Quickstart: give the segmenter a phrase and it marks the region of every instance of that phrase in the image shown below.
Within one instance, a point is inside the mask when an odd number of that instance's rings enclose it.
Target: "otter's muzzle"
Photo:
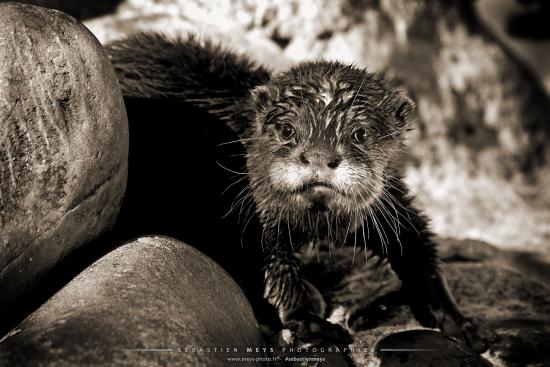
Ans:
[[[334,189],[328,185],[324,183],[320,182],[311,182],[303,186],[301,191],[302,195],[309,201],[311,202],[312,206],[311,208],[315,210],[328,210],[327,203],[334,194]]]

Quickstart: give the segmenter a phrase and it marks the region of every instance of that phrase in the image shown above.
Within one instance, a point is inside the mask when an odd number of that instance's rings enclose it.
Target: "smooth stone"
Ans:
[[[165,237],[141,237],[118,248],[91,265],[12,331],[0,343],[0,365],[11,366],[165,366],[223,366],[228,364],[228,357],[239,355],[254,358],[261,355],[244,352],[247,347],[262,347],[262,337],[251,307],[240,288],[219,265],[196,249],[177,240]],[[213,352],[214,347],[238,348],[238,353]],[[211,348],[210,352],[185,352],[186,348]]]
[[[99,42],[80,22],[62,12],[33,6],[14,3],[0,3],[0,132],[0,315],[0,330],[15,319],[13,315],[35,289],[37,282],[47,276],[49,270],[71,252],[89,242],[112,226],[118,213],[126,186],[127,172],[128,137],[127,119],[122,97],[114,72]]]

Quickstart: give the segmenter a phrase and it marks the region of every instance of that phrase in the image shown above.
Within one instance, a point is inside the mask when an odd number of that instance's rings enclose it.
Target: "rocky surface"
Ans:
[[[0,288],[0,330],[29,294],[34,291],[37,281],[44,277],[48,270],[68,254],[90,241],[112,225],[117,215],[126,185],[128,140],[127,120],[121,94],[113,71],[99,43],[89,31],[73,18],[56,11],[12,3],[1,3],[0,8],[0,143]]]
[[[242,349],[262,345],[261,335],[251,308],[239,287],[217,264],[193,248],[181,242],[165,237],[142,237],[128,243],[105,256],[84,271],[0,341],[0,365],[7,366],[192,366],[223,366],[228,364],[226,357],[238,355],[232,348]],[[231,347],[231,353],[213,351],[214,347]],[[248,357],[254,357],[262,354],[244,353]],[[198,349],[202,347],[211,347],[210,351]]]
[[[522,261],[522,253],[505,250],[477,241],[462,241],[442,239],[440,248],[443,259],[443,269],[453,294],[465,316],[476,318],[494,335],[490,349],[483,356],[495,366],[543,366],[550,360],[550,356],[547,352],[550,341],[550,290],[537,271],[518,271],[518,261]],[[415,320],[398,292],[400,283],[387,264],[377,265],[377,258],[369,255],[366,264],[363,252],[357,252],[354,264],[350,262],[353,249],[344,249],[331,254],[320,252],[319,262],[316,255],[310,257],[307,267],[309,278],[320,288],[332,310],[331,321],[344,324],[354,331],[354,342],[352,346],[358,349],[367,348],[371,353],[350,353],[351,357],[358,366],[378,366],[388,356],[387,365],[394,367],[396,355],[391,356],[379,351],[389,336],[403,331],[423,329]],[[449,354],[448,364],[435,363],[439,356],[432,360],[432,364],[442,366],[455,366],[463,358],[470,358],[471,352],[463,344],[446,350]],[[433,343],[440,346],[446,343],[443,339],[433,341],[433,335],[419,337],[415,349]],[[395,348],[400,344],[405,350],[410,344],[407,336],[390,338]],[[411,354],[406,359],[407,363],[422,363],[424,357]],[[536,260],[524,266],[534,268]]]

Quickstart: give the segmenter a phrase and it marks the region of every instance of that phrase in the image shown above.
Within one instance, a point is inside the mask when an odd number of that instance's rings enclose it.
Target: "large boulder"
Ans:
[[[246,348],[262,348],[262,338],[251,307],[239,287],[220,266],[197,250],[179,241],[164,237],[142,237],[128,243],[109,253],[85,270],[18,326],[0,342],[0,365],[10,366],[223,366],[232,363],[226,358],[242,356],[252,358],[261,357],[261,352],[247,352]]]
[[[87,243],[109,228],[116,218],[125,191],[127,172],[128,131],[126,114],[120,90],[112,68],[100,44],[84,26],[73,18],[58,11],[14,3],[0,3],[0,295],[0,327],[9,322],[14,308],[19,307],[27,295],[33,291],[38,280],[45,276],[50,268],[71,252]]]

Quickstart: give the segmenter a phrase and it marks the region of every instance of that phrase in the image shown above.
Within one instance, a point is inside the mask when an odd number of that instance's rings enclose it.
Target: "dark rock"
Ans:
[[[240,354],[214,351],[214,347],[230,347],[242,352],[247,347],[262,347],[261,335],[251,308],[239,287],[216,263],[195,249],[179,241],[164,237],[141,237],[106,255],[83,272],[19,325],[0,342],[0,366],[83,366],[220,366],[229,364],[226,357]],[[255,353],[241,353],[248,357],[257,357]],[[139,349],[163,349],[157,352]],[[196,352],[184,349],[196,347]],[[198,351],[202,347],[212,350]]]
[[[496,366],[543,366],[549,360],[548,349],[550,330],[550,290],[540,272],[531,273],[525,269],[520,272],[517,267],[518,252],[503,250],[479,241],[462,241],[450,239],[440,239],[442,253],[449,260],[442,263],[442,268],[452,292],[462,312],[468,317],[473,318],[480,327],[480,333],[490,344],[489,352],[482,355]],[[331,320],[343,323],[353,332],[354,343],[352,347],[359,349],[364,347],[371,349],[387,337],[399,332],[421,328],[411,313],[406,300],[399,290],[400,282],[387,264],[377,265],[377,258],[369,255],[367,265],[363,253],[358,251],[353,262],[353,248],[344,248],[338,251],[320,251],[318,260],[315,254],[305,268],[307,275],[323,294],[331,312]],[[375,354],[354,352],[349,355],[358,366],[377,366],[381,361]],[[431,353],[422,357],[427,359],[431,354],[436,358],[431,365],[438,366],[439,355]]]
[[[48,270],[68,254],[92,240],[112,225],[118,213],[126,185],[128,141],[127,120],[122,98],[113,70],[99,43],[87,29],[73,18],[57,11],[14,3],[1,3],[0,8],[0,149],[0,303],[1,326],[9,322],[13,312],[34,289],[37,282],[47,274]]]
[[[543,0],[518,0],[518,2],[525,6],[525,11],[519,12],[512,14],[508,17],[506,28],[512,37],[524,38],[531,40],[548,40],[550,37],[550,27],[548,27],[547,20],[550,13],[550,7],[548,2]]]
[[[427,330],[410,330],[408,331],[396,333],[382,339],[376,346],[376,352],[381,361],[380,367],[429,367],[433,366],[442,367],[491,367],[490,363],[463,344],[438,332]]]

